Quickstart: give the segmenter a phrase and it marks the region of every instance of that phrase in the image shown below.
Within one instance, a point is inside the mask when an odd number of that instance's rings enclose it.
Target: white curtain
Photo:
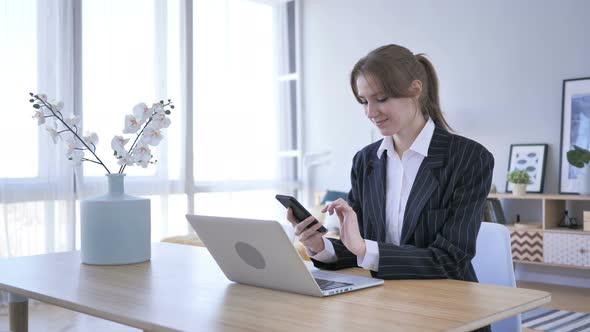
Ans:
[[[72,25],[73,21],[73,1],[48,2],[16,1],[12,0],[5,3],[3,24],[2,44],[6,46],[8,39],[28,38],[27,43],[36,43],[37,54],[26,56],[36,63],[18,62],[17,66],[37,68],[34,79],[28,82],[20,76],[21,72],[12,68],[6,68],[2,73],[8,73],[7,82],[19,82],[14,86],[6,87],[10,94],[1,98],[8,101],[12,109],[3,109],[2,113],[11,112],[10,117],[21,117],[27,119],[29,123],[18,122],[21,127],[13,128],[16,134],[12,141],[3,141],[3,150],[9,145],[20,145],[20,153],[30,155],[26,158],[29,163],[36,163],[36,176],[20,178],[2,176],[0,183],[0,256],[30,255],[59,250],[74,250],[75,211],[74,172],[64,156],[63,146],[54,145],[42,127],[37,127],[36,121],[32,119],[33,109],[28,101],[28,93],[42,91],[63,101],[66,105],[63,111],[64,115],[71,115],[74,109],[73,70],[71,66],[73,55]],[[26,45],[22,48],[3,48],[2,53],[9,57],[17,57],[21,51],[31,51]],[[27,22],[36,22],[36,31],[26,31],[29,36],[19,36],[21,26]],[[13,164],[13,170],[18,168],[19,156],[13,156],[2,161]],[[23,140],[19,139],[19,132],[28,134],[28,138]],[[12,66],[16,64],[2,61],[4,66]]]
[[[83,122],[81,130],[96,131],[101,138],[96,152],[116,172],[117,166],[110,147],[111,132],[122,133],[124,116],[131,113],[134,105],[140,102],[152,103],[164,99],[172,98],[178,111],[183,109],[179,96],[180,64],[179,29],[178,18],[180,11],[178,1],[155,0],[146,12],[154,15],[138,29],[147,29],[145,38],[151,39],[152,48],[137,50],[136,57],[143,58],[149,53],[150,63],[138,69],[153,78],[147,86],[141,83],[145,78],[119,69],[130,67],[133,56],[122,56],[131,50],[121,49],[116,35],[90,36],[82,46],[81,19],[87,18],[87,33],[100,33],[100,28],[129,13],[133,6],[120,6],[118,1],[91,1],[73,0],[55,1],[33,0],[5,0],[0,5],[0,69],[3,75],[0,99],[8,103],[1,111],[5,119],[16,118],[14,125],[6,124],[12,131],[1,136],[2,162],[0,177],[0,258],[73,250],[79,247],[79,228],[77,200],[104,193],[106,189],[105,171],[95,164],[87,164],[74,168],[66,158],[63,143],[54,144],[44,128],[31,118],[34,110],[28,101],[30,92],[47,94],[51,98],[65,102],[62,112],[65,116],[82,115]],[[169,235],[186,233],[186,196],[182,191],[182,171],[179,159],[183,152],[182,111],[171,114],[172,124],[165,132],[166,137],[156,148],[155,158],[159,161],[147,170],[130,167],[126,168],[126,188],[128,193],[150,197],[152,206],[152,241],[158,241]],[[97,44],[120,61],[116,66],[102,62],[100,57],[92,57],[92,46]],[[82,54],[84,50],[89,54],[84,58],[89,67],[83,67]],[[0,303],[6,303],[6,294],[0,293]],[[140,0],[138,6],[151,4]],[[174,146],[177,151],[170,151],[169,146]],[[114,111],[105,112],[105,106]],[[168,29],[169,20],[172,28]]]
[[[3,109],[3,115],[27,119],[27,123],[17,120],[12,137],[2,141],[3,163],[10,163],[2,171],[0,183],[0,257],[4,257],[39,254],[49,252],[71,250],[75,248],[75,229],[76,219],[74,181],[74,171],[64,156],[64,146],[53,144],[44,129],[32,119],[33,109],[28,101],[28,92],[43,92],[66,103],[62,113],[67,116],[73,114],[75,102],[74,91],[74,56],[73,21],[74,1],[24,1],[10,0],[5,2],[0,21],[2,26],[0,45],[15,45],[9,41],[19,40],[16,47],[4,47],[1,53],[8,58],[0,61],[5,68],[0,71],[9,74],[3,78],[8,85],[1,88],[0,93],[6,93],[0,99],[8,102],[8,109]],[[16,145],[22,154],[27,154],[26,162],[35,166],[36,171],[30,172],[27,177],[19,178],[19,155],[8,156]],[[34,29],[25,29],[25,24],[30,24]],[[29,61],[19,62],[22,56]],[[36,50],[34,54],[23,54]],[[5,294],[0,301],[6,301]]]

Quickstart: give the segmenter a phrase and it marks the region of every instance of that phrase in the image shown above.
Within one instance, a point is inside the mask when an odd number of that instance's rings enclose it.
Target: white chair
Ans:
[[[510,233],[506,227],[500,224],[486,222],[482,222],[477,239],[476,248],[476,256],[471,260],[480,283],[512,287],[516,287],[515,277],[513,267]],[[521,331],[521,316],[517,315],[492,324],[492,332],[510,332]]]

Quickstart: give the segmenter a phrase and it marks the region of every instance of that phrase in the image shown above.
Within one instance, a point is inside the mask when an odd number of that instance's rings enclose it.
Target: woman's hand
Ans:
[[[340,221],[340,238],[341,240],[348,250],[357,256],[363,257],[366,252],[366,247],[364,239],[361,237],[358,225],[357,215],[344,199],[341,198],[322,208],[322,212],[328,212],[331,216],[335,211]]]
[[[304,229],[316,219],[312,216],[311,216],[300,222],[297,222],[297,220],[293,215],[291,208],[289,208],[287,212],[287,218],[294,228],[294,234],[299,237],[299,241],[306,247],[314,253],[318,253],[322,252],[325,248],[323,237],[324,234],[320,233],[316,231],[323,225],[319,222],[313,226],[308,229]]]

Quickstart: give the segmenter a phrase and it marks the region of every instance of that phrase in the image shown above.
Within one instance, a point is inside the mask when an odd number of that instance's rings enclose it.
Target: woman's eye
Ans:
[[[385,97],[377,99],[377,102],[382,103],[387,101],[388,99],[388,97]]]
[[[363,105],[367,105],[367,101],[361,100],[360,103],[361,104]]]

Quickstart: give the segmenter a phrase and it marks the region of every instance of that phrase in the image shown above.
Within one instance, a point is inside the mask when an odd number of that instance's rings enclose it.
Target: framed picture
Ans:
[[[567,152],[575,147],[574,145],[587,149],[590,149],[590,77],[586,78],[568,79],[563,81],[562,102],[561,138],[560,151],[560,161],[559,192],[563,194],[571,194],[580,192],[580,181],[582,169],[571,166],[567,160]]]
[[[546,144],[512,144],[510,148],[510,152],[508,172],[515,170],[526,170],[530,176],[531,182],[527,187],[527,193],[542,193],[545,173],[547,149],[548,145]],[[506,192],[512,192],[512,188],[513,184],[507,181],[506,186]]]

